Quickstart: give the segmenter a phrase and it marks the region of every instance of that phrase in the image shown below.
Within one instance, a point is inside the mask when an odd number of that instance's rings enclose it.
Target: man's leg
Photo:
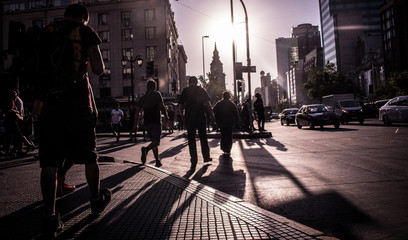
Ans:
[[[225,140],[224,138],[225,144],[224,143],[225,151],[228,154],[230,154],[232,146],[233,141],[232,134],[232,127],[230,126],[226,128],[224,133],[225,135]]]
[[[200,122],[198,128],[198,132],[200,140],[201,148],[203,157],[205,162],[211,161],[210,155],[210,151],[208,143],[206,128],[206,124],[205,120]]]
[[[47,216],[55,215],[55,202],[56,198],[57,176],[57,168],[55,167],[43,167],[41,170],[41,179],[40,181],[43,199],[44,205],[44,211]]]
[[[195,170],[196,165],[198,156],[197,156],[196,137],[196,128],[191,126],[187,126],[188,138],[189,152],[190,154],[191,168]]]
[[[90,164],[85,164],[85,172],[88,185],[90,190],[91,198],[92,199],[97,199],[99,195],[100,182],[99,177],[99,165],[96,163],[88,163]]]

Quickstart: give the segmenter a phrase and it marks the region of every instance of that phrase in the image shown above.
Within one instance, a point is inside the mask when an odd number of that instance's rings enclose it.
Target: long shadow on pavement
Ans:
[[[243,142],[239,143],[244,156],[249,175],[250,175],[255,196],[257,199],[257,205],[270,211],[322,231],[327,235],[345,239],[356,240],[360,238],[357,234],[353,232],[351,226],[358,224],[364,225],[373,223],[370,217],[363,212],[352,203],[335,191],[328,191],[316,194],[311,191],[300,180],[283,166],[276,159],[265,147],[263,140],[257,139],[253,140],[245,140],[246,145],[252,147],[248,148],[243,147]],[[261,197],[261,191],[255,183],[262,184],[257,178],[263,179],[265,177],[271,178],[277,176],[277,182],[283,178],[289,179],[293,185],[301,191],[300,198],[295,200],[289,200],[277,205],[270,205],[268,201]],[[267,145],[276,147],[279,151],[285,151],[286,148],[279,142],[272,139],[265,141]],[[262,156],[263,161],[256,160],[257,156]],[[282,186],[288,188],[291,186]],[[283,187],[278,185],[277,187]]]
[[[0,234],[3,239],[35,239],[40,237],[41,229],[42,202],[36,202],[29,205],[3,217],[0,220]],[[63,216],[62,220],[67,223],[73,221],[78,220],[80,214],[85,217],[78,223],[82,226],[76,225],[76,228],[84,227],[94,219],[88,215],[90,213],[89,196],[89,192],[88,187],[83,187],[72,193],[58,199],[56,206],[56,210]],[[113,196],[117,190],[117,185],[125,181],[142,170],[139,166],[135,166],[122,171],[102,180],[101,181],[101,188],[107,187],[113,189]],[[67,229],[69,234],[73,232],[68,229]]]

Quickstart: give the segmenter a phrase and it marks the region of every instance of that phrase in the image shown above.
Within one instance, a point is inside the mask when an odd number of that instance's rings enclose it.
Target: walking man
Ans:
[[[124,114],[122,110],[120,109],[120,105],[118,102],[115,106],[115,110],[114,108],[111,112],[111,125],[113,133],[113,134],[116,138],[116,142],[119,142],[121,126],[122,125],[122,121]]]
[[[34,102],[33,111],[33,116],[39,116],[40,132],[40,145],[39,152],[41,172],[41,185],[44,207],[44,214],[42,220],[44,238],[55,238],[58,232],[62,231],[64,225],[61,221],[56,209],[57,169],[62,166],[64,159],[71,159],[78,164],[84,164],[86,177],[90,191],[90,202],[92,214],[97,215],[103,211],[111,199],[111,190],[105,189],[100,191],[99,167],[97,162],[96,141],[95,130],[97,111],[87,71],[89,62],[93,73],[100,75],[105,70],[99,47],[101,41],[94,29],[88,26],[89,16],[88,8],[81,4],[74,4],[67,7],[64,14],[64,20],[54,22],[46,28],[51,34],[58,34],[58,30],[63,32],[66,37],[64,41],[68,52],[64,52],[62,71],[57,79],[50,73],[44,70],[39,73],[42,77],[38,79],[38,96]],[[64,86],[58,89],[48,86],[54,81],[64,81]],[[47,38],[40,38],[41,46],[48,45]],[[45,54],[46,49],[40,53]]]
[[[147,90],[145,94],[138,100],[135,116],[134,129],[136,132],[139,120],[139,113],[143,108],[144,114],[144,126],[151,141],[151,143],[146,147],[141,147],[141,160],[143,164],[145,164],[148,152],[152,150],[156,162],[155,166],[160,167],[162,166],[161,162],[159,158],[158,147],[160,144],[160,139],[162,131],[161,114],[162,112],[165,117],[167,121],[169,118],[161,96],[160,92],[156,91],[156,82],[151,79],[147,81]]]
[[[221,149],[224,153],[224,156],[229,156],[230,154],[233,142],[232,136],[232,132],[233,128],[238,121],[238,113],[236,105],[230,100],[231,96],[229,92],[223,92],[223,100],[216,103],[213,109],[217,125],[219,127],[221,134],[221,138],[220,145]]]
[[[265,121],[265,114],[264,105],[262,100],[261,95],[260,93],[256,93],[255,96],[257,98],[254,103],[254,110],[256,111],[258,118],[258,127],[259,131],[264,131]]]
[[[180,113],[183,117],[183,110],[185,110],[185,114],[184,118],[188,134],[188,141],[190,156],[191,166],[190,170],[195,171],[198,160],[196,142],[196,131],[198,131],[201,147],[203,157],[205,162],[211,162],[210,153],[207,136],[206,129],[206,115],[210,117],[212,122],[214,121],[214,115],[211,106],[210,102],[210,98],[207,92],[202,88],[197,85],[198,81],[196,77],[189,77],[189,87],[185,88],[182,92],[179,100],[180,108]]]

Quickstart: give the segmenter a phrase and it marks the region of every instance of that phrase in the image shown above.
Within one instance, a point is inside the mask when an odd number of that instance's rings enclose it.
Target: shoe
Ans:
[[[145,164],[146,162],[147,152],[146,147],[142,147],[141,150],[141,160],[142,164]]]
[[[70,193],[74,191],[75,191],[76,187],[74,185],[66,184],[65,181],[65,177],[58,177],[57,190],[57,196],[62,196]]]
[[[161,161],[158,159],[156,159],[156,163],[155,166],[157,167],[161,167],[162,165]]]
[[[210,158],[206,158],[208,159],[204,159],[204,163],[210,162],[214,159]]]
[[[57,212],[54,216],[50,217],[43,216],[42,219],[42,234],[45,240],[46,239],[55,239],[59,233],[63,230],[64,226],[63,222],[60,219],[60,214],[58,213]]]
[[[99,194],[99,198],[96,200],[90,200],[92,213],[94,215],[99,215],[106,207],[110,201],[111,199],[111,191],[108,189],[102,189]]]

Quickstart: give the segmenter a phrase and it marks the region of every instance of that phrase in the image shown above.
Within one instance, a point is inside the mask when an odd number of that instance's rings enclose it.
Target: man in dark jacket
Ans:
[[[197,153],[196,142],[196,131],[198,131],[199,136],[201,145],[202,153],[205,162],[211,162],[210,153],[207,136],[206,129],[206,115],[210,117],[213,122],[214,118],[214,114],[213,114],[210,102],[210,98],[207,92],[202,88],[197,85],[198,81],[196,77],[190,77],[189,82],[189,87],[185,88],[182,92],[179,100],[180,108],[180,112],[183,117],[184,115],[185,123],[187,128],[188,136],[188,141],[190,156],[191,166],[190,170],[195,171],[198,159]],[[185,115],[182,114],[185,108]]]
[[[230,100],[231,96],[229,92],[223,92],[223,100],[216,103],[213,110],[218,128],[219,127],[221,134],[221,138],[220,145],[221,149],[224,153],[225,156],[229,156],[231,151],[233,141],[232,136],[232,131],[234,126],[238,121],[238,113],[236,105]]]

